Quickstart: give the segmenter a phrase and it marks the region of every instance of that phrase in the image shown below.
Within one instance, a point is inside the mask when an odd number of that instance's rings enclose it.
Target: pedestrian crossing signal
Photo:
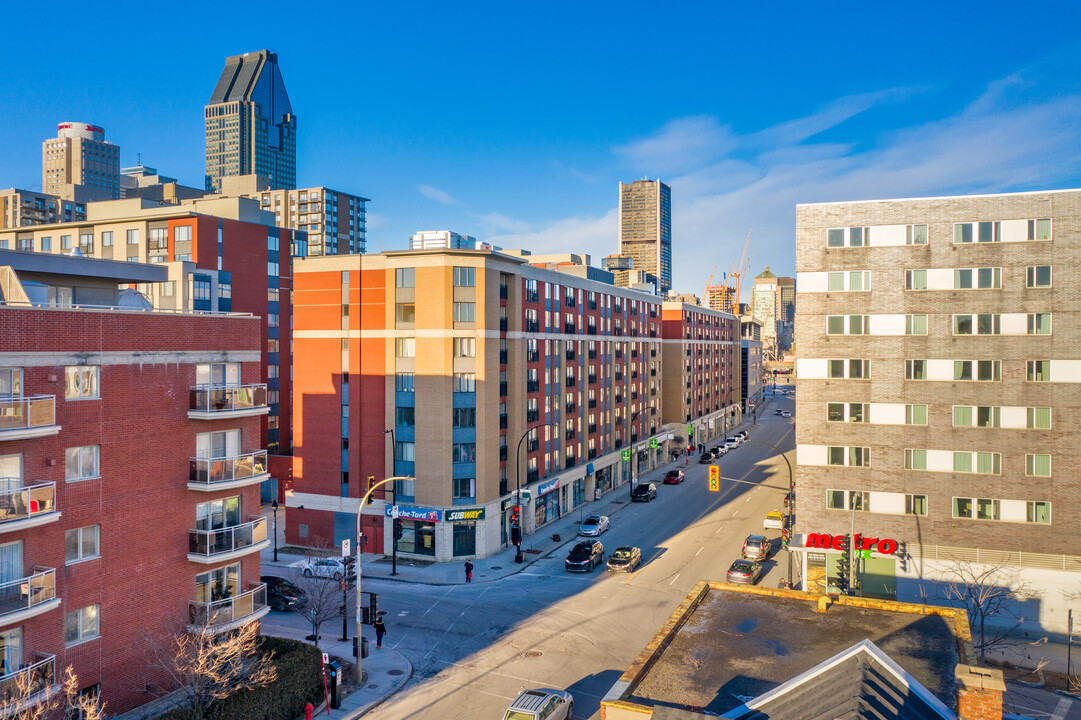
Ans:
[[[719,467],[712,464],[709,468],[709,490],[712,492],[719,492],[719,479],[720,481]]]

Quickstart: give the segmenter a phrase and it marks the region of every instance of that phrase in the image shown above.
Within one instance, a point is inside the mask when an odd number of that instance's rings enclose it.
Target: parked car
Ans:
[[[713,458],[713,452],[707,449],[700,456],[699,460],[699,464],[707,464],[711,462]]]
[[[631,501],[649,502],[657,497],[657,489],[655,483],[638,483],[631,492]]]
[[[594,515],[590,515],[583,521],[579,531],[579,535],[584,536],[598,536],[609,529],[609,520],[608,516]]]
[[[663,481],[666,484],[678,484],[684,481],[684,473],[680,470],[671,470],[666,475]]]
[[[778,409],[775,410],[775,414],[776,416],[780,416],[782,415],[784,411],[783,410],[778,408]]]
[[[716,446],[712,451],[715,458],[723,456],[727,453],[729,449],[723,444]]]
[[[266,585],[266,591],[267,603],[273,610],[285,612],[301,608],[305,605],[307,599],[304,591],[291,582],[283,578],[274,576],[261,576],[260,581]]]
[[[584,541],[576,544],[569,553],[565,561],[565,569],[569,572],[592,572],[595,567],[604,562],[604,547],[599,541]]]
[[[620,546],[611,554],[607,563],[607,570],[612,571],[632,572],[641,564],[641,551],[638,547],[628,546]]]
[[[782,412],[782,416],[785,417],[792,417],[791,411],[785,410],[783,411]]]
[[[756,561],[739,559],[733,562],[727,573],[727,581],[732,583],[751,584],[757,584],[762,575],[762,566],[760,562]]]
[[[785,526],[785,520],[783,514],[775,510],[773,511],[767,512],[762,526],[766,529],[778,529],[783,530]]]
[[[569,692],[547,688],[523,691],[513,702],[504,716],[504,720],[573,720],[573,696]]]
[[[735,433],[735,437],[739,438],[741,442],[748,440],[748,431],[745,429],[739,431]]]
[[[770,557],[772,546],[771,540],[761,535],[752,535],[747,537],[743,544],[741,553],[742,559],[759,560],[764,560]]]
[[[339,557],[329,557],[312,559],[301,567],[302,573],[305,577],[309,577],[331,578],[335,580],[340,580],[346,575],[347,569],[343,558]],[[348,579],[352,580],[356,577],[355,572],[351,572]]]
[[[725,439],[724,446],[730,450],[736,448],[740,444],[740,440],[734,437],[729,437]]]

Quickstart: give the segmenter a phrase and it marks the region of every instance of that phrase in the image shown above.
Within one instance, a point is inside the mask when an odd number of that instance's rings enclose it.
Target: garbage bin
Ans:
[[[342,673],[342,668],[340,663],[335,660],[331,660],[327,665],[328,679],[330,699],[330,709],[340,709]]]

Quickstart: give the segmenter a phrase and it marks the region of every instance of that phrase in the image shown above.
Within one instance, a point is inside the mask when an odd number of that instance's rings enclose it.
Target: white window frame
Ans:
[[[67,648],[100,637],[100,605],[96,604],[65,613],[64,641]],[[74,622],[75,636],[69,639],[69,626]]]
[[[94,365],[65,367],[65,400],[74,401],[100,399],[100,366]]]
[[[76,482],[100,478],[100,445],[95,445],[69,447],[65,449],[65,482]],[[71,475],[72,465],[76,471],[75,475]]]
[[[1053,474],[1052,461],[1053,459],[1051,453],[1027,453],[1025,457],[1026,464],[1025,469],[1025,477],[1035,477],[1050,478]],[[1036,472],[1036,458],[1047,458],[1047,473],[1045,474]]]
[[[100,557],[100,525],[93,525],[70,529],[65,532],[65,559],[66,565],[75,564]],[[77,550],[76,556],[72,557],[68,555],[67,541],[69,537],[74,537]],[[88,535],[92,540],[93,549],[91,554],[84,554],[84,543]]]

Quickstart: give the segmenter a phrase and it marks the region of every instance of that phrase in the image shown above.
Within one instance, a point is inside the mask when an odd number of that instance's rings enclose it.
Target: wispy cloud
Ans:
[[[486,232],[490,234],[507,233],[515,233],[520,234],[529,233],[532,229],[529,223],[509,217],[497,212],[493,212],[483,215],[473,215],[472,217],[480,223]]]
[[[425,197],[439,203],[450,206],[461,205],[462,203],[447,192],[441,189],[425,184],[417,185],[417,190]]]
[[[697,116],[676,119],[669,122],[653,135],[614,149],[615,153],[625,159],[631,167],[643,168],[648,172],[667,175],[684,172],[712,161],[734,147],[735,139],[728,128],[720,125],[716,118],[704,116]]]

